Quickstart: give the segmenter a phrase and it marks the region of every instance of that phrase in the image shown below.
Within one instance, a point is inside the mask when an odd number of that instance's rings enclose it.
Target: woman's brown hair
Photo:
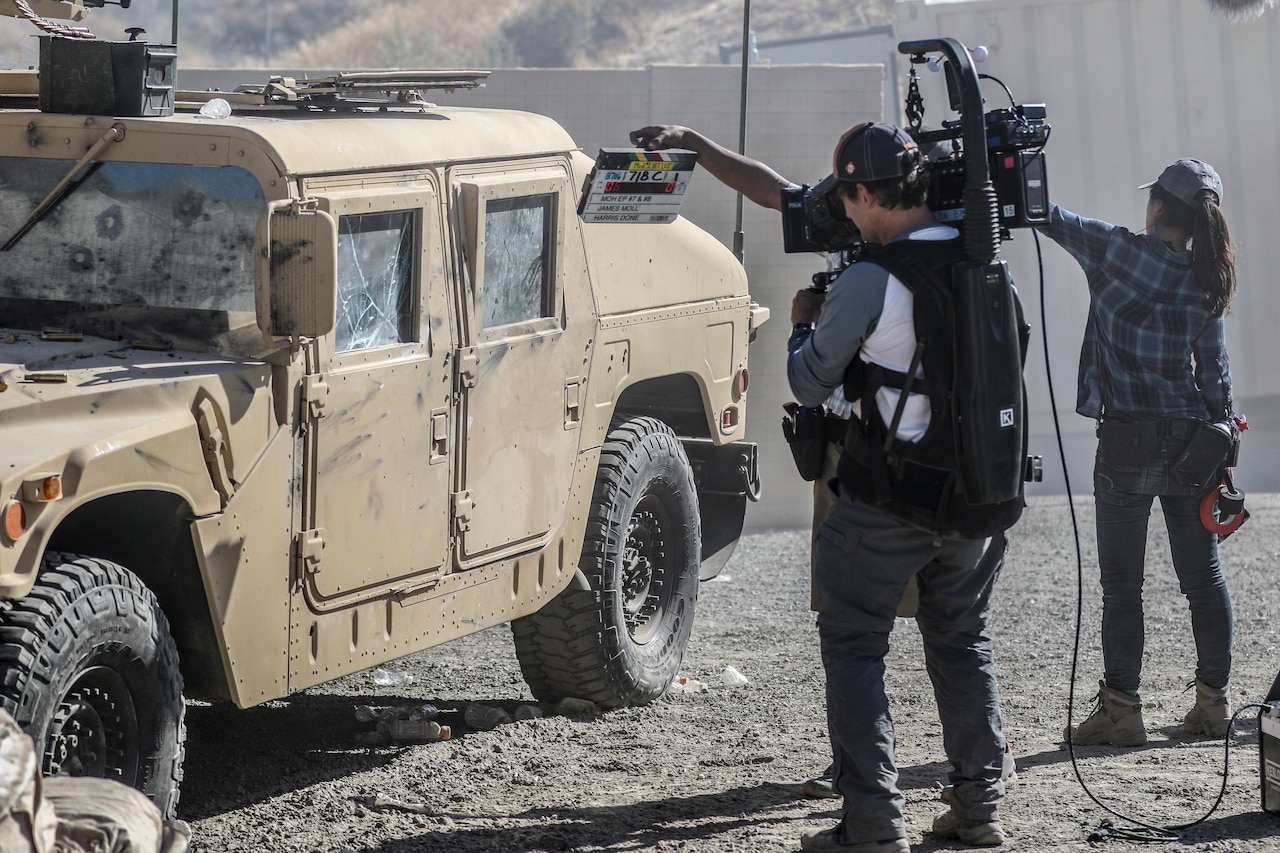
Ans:
[[[1161,202],[1164,207],[1158,221],[1159,225],[1179,229],[1191,237],[1190,251],[1193,276],[1209,301],[1211,313],[1221,315],[1227,312],[1236,287],[1235,256],[1226,221],[1219,206],[1217,195],[1211,190],[1202,190],[1196,194],[1194,207],[1185,204],[1157,184],[1150,187],[1150,197]]]

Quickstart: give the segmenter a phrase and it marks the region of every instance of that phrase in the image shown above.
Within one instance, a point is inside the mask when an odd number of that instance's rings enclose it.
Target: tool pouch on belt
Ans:
[[[825,411],[820,407],[804,407],[794,402],[784,404],[785,415],[782,424],[783,433],[789,446],[799,474],[806,481],[812,482],[821,476],[824,465],[827,444]]]
[[[1197,425],[1186,447],[1169,471],[1180,484],[1191,487],[1217,485],[1220,468],[1234,464],[1239,438],[1238,433],[1232,422],[1212,423],[1205,422]]]
[[[1158,421],[1107,418],[1099,425],[1097,433],[1099,441],[1098,450],[1100,457],[1105,464],[1119,471],[1137,471],[1144,468],[1158,457],[1161,449],[1161,439]]]

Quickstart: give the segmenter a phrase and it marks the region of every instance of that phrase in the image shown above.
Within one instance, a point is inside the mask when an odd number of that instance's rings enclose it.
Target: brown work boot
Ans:
[[[987,822],[961,819],[952,808],[936,816],[932,824],[932,832],[940,837],[960,840],[964,845],[985,847],[1003,845],[1007,839],[999,820],[995,818]]]
[[[838,799],[843,796],[835,789],[833,776],[830,769],[823,774],[805,782],[802,788],[802,792],[805,797],[813,799]]]
[[[1132,747],[1147,744],[1147,738],[1142,717],[1140,697],[1108,687],[1100,680],[1093,713],[1081,725],[1064,730],[1064,737],[1074,745],[1108,745],[1120,747]]]
[[[836,829],[819,830],[811,830],[804,833],[801,838],[801,849],[807,853],[910,853],[910,847],[906,838],[899,838],[868,842],[843,843],[839,840]]]
[[[1205,735],[1215,738],[1225,737],[1230,723],[1231,714],[1226,695],[1226,688],[1213,688],[1198,679],[1194,683],[1196,694],[1195,707],[1184,717],[1183,732],[1188,735]]]

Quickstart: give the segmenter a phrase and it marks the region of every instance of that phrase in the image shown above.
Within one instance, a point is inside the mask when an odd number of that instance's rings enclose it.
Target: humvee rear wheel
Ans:
[[[166,619],[153,594],[129,570],[104,560],[51,553],[45,559],[35,586],[26,598],[0,601],[0,703],[36,743],[44,775],[94,776],[116,780],[142,790],[170,819],[175,815],[185,739],[182,685],[177,652]]]
[[[536,698],[549,702],[568,697],[589,699],[604,708],[643,704],[663,694],[676,676],[689,639],[697,596],[700,553],[700,521],[692,470],[679,440],[666,425],[650,417],[615,420],[603,446],[580,565],[591,589],[568,588],[537,613],[512,622],[515,645],[524,677]]]

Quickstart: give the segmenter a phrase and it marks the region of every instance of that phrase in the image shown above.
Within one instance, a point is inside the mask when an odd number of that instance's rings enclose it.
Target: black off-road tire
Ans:
[[[108,561],[67,554],[47,554],[32,593],[21,599],[0,601],[0,703],[35,741],[43,775],[97,776],[122,782],[142,791],[153,800],[167,819],[175,818],[185,741],[184,707],[177,651],[166,618],[152,593],[129,570]]]
[[[579,567],[591,589],[567,588],[539,612],[512,622],[515,646],[524,677],[536,699],[549,702],[568,697],[588,699],[605,709],[643,704],[663,695],[677,675],[690,637],[697,595],[701,545],[699,508],[692,471],[683,447],[669,427],[650,417],[615,420],[603,446]]]

